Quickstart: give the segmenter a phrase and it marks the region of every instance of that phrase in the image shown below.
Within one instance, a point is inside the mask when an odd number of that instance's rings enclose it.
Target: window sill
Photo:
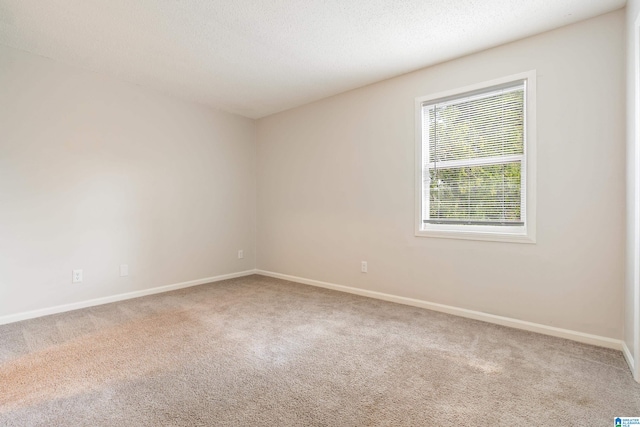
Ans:
[[[536,243],[535,236],[530,233],[515,233],[493,232],[472,231],[464,230],[419,230],[415,232],[415,237],[425,237],[470,240],[515,243],[534,244]]]

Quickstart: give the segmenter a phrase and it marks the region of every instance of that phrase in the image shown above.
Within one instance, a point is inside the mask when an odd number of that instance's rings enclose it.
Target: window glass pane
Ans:
[[[425,219],[424,223],[451,223],[499,225],[522,225],[521,208],[521,161],[508,163],[450,168],[439,168],[430,170],[429,213],[429,219]]]

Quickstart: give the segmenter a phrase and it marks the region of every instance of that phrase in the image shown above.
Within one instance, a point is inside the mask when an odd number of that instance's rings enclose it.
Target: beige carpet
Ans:
[[[614,416],[640,416],[640,386],[634,382],[620,352],[600,348],[424,310],[258,276],[252,276],[8,325],[0,326],[0,426],[224,426],[229,425],[290,426],[611,426]]]

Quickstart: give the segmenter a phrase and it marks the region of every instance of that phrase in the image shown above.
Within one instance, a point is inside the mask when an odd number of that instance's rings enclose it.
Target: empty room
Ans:
[[[640,426],[640,0],[265,1],[247,0],[0,0],[0,426]]]

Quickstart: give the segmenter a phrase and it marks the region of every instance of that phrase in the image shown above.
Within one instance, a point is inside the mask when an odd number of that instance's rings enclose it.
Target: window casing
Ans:
[[[535,243],[535,70],[439,94],[416,98],[416,222],[415,231],[417,236],[456,238],[531,243]]]

